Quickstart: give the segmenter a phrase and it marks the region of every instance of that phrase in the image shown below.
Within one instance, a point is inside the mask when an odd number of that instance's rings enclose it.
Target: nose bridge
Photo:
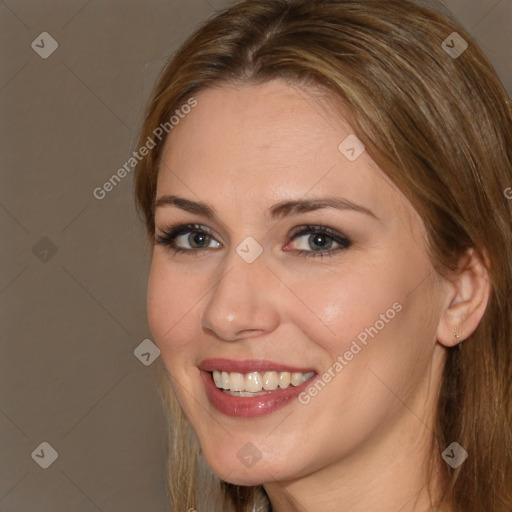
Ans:
[[[224,340],[235,340],[240,332],[247,330],[254,331],[266,331],[274,329],[277,322],[277,314],[276,305],[272,303],[272,295],[268,293],[268,283],[273,277],[271,272],[266,267],[264,255],[254,242],[246,239],[237,246],[233,246],[223,263],[219,267],[219,272],[215,277],[210,296],[207,300],[202,315],[202,325]]]

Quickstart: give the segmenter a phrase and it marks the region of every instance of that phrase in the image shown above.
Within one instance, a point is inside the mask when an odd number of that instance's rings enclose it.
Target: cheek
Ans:
[[[396,322],[401,313],[397,311],[403,308],[401,301],[405,295],[407,289],[402,282],[392,278],[397,272],[383,271],[380,265],[378,276],[371,268],[343,270],[320,277],[304,277],[294,282],[290,288],[293,293],[287,302],[295,306],[289,309],[294,315],[293,322],[300,326],[307,338],[321,345],[333,358],[349,349],[354,339],[363,343],[378,332],[389,329],[389,325]]]
[[[324,296],[315,295],[319,310],[332,319],[330,326],[334,333],[320,337],[312,324],[308,334],[328,354],[322,369],[327,388],[313,406],[316,413],[321,414],[325,404],[333,404],[330,414],[336,416],[339,411],[350,411],[350,416],[344,420],[356,430],[360,427],[357,418],[363,418],[372,429],[387,414],[388,408],[399,405],[392,389],[405,397],[417,384],[429,361],[431,342],[435,333],[435,314],[426,313],[435,310],[435,305],[430,301],[428,284],[412,293],[408,284],[397,285],[396,280],[375,280],[373,287],[361,288],[359,277],[356,282],[344,281],[343,291],[328,292],[324,303]]]
[[[154,256],[150,269],[147,292],[147,314],[149,327],[155,342],[163,354],[172,351],[178,351],[190,342],[190,328],[186,328],[198,315],[199,307],[197,303],[201,295],[197,295],[194,289],[194,284],[198,281],[186,276],[176,268],[172,268]]]

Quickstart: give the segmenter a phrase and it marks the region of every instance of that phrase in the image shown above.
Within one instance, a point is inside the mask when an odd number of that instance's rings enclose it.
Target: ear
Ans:
[[[490,292],[489,276],[484,263],[472,247],[466,253],[461,261],[456,280],[449,283],[445,307],[442,312],[437,333],[437,339],[444,346],[453,346],[466,339],[475,331],[484,314],[489,300]]]

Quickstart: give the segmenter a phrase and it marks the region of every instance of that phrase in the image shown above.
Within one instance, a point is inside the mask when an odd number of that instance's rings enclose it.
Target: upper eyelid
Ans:
[[[168,227],[169,228],[165,227],[159,231],[161,231],[160,236],[165,236],[170,234],[174,231],[182,231],[175,234],[175,238],[179,237],[191,232],[203,232],[210,236],[218,242],[223,243],[216,239],[218,238],[214,230],[206,226],[201,224],[191,223],[183,223]],[[158,238],[157,234],[155,238]]]

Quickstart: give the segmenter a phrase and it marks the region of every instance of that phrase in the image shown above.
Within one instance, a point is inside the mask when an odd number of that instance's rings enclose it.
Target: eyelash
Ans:
[[[319,234],[327,236],[340,245],[339,248],[322,251],[309,251],[296,249],[288,251],[294,254],[306,257],[320,257],[331,256],[335,253],[347,249],[352,245],[352,241],[347,237],[330,229],[323,226],[304,225],[297,228],[291,236],[291,241],[306,234]],[[178,224],[169,227],[160,235],[156,238],[155,244],[167,246],[174,254],[183,253],[197,253],[209,249],[207,248],[186,249],[174,246],[175,239],[181,235],[189,233],[198,233],[206,235],[213,239],[213,234],[208,228],[195,224]]]

